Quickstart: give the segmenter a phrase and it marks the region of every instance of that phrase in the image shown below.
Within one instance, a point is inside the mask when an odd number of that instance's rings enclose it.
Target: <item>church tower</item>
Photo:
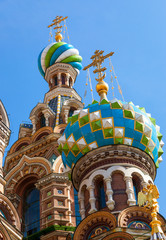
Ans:
[[[51,25],[56,27],[57,31],[55,37],[55,41],[44,48],[41,52],[38,59],[38,67],[41,74],[47,82],[49,86],[49,91],[45,94],[43,103],[39,103],[34,107],[30,113],[31,124],[20,124],[19,139],[13,144],[8,153],[5,162],[4,169],[6,184],[5,193],[13,203],[18,213],[21,220],[21,229],[25,238],[33,235],[33,239],[45,239],[49,240],[58,239],[66,239],[68,232],[74,232],[76,224],[74,199],[78,197],[74,193],[74,189],[71,183],[70,176],[70,169],[65,169],[60,155],[58,151],[58,140],[66,127],[67,120],[74,112],[83,108],[83,104],[80,97],[73,87],[80,69],[82,68],[82,59],[77,49],[71,45],[62,41],[62,36],[60,32],[61,27],[60,25],[64,18],[58,16]]]
[[[62,153],[62,158],[65,166],[72,168],[72,181],[74,186],[78,192],[79,207],[82,220],[74,233],[73,240],[86,240],[95,239],[109,240],[134,239],[138,237],[141,239],[149,239],[151,232],[151,224],[152,218],[150,212],[137,205],[138,197],[138,193],[143,189],[145,192],[145,187],[154,182],[157,168],[162,160],[161,156],[163,152],[162,148],[163,144],[159,126],[156,123],[155,119],[141,107],[135,105],[131,102],[126,102],[115,99],[109,101],[107,98],[108,86],[104,81],[105,75],[103,72],[107,69],[100,65],[105,59],[114,53],[110,53],[103,57],[103,51],[97,50],[91,58],[93,62],[83,69],[85,70],[91,66],[97,67],[93,72],[98,74],[96,89],[100,97],[100,102],[96,101],[79,111],[75,111],[71,118],[68,119],[69,123],[64,132],[62,137],[59,138],[59,149]],[[160,237],[152,238],[153,239],[165,239],[162,234],[165,229],[165,222],[163,217],[158,214],[158,219],[163,227]],[[73,237],[69,235],[68,239]]]

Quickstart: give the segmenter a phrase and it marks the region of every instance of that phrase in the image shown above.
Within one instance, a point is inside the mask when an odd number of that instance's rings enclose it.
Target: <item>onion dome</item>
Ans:
[[[70,167],[74,164],[84,155],[88,152],[94,149],[105,146],[110,145],[121,144],[131,146],[139,149],[145,152],[150,155],[154,162],[157,168],[162,159],[161,156],[163,152],[162,148],[164,144],[162,140],[162,134],[159,132],[160,128],[156,124],[155,118],[151,118],[151,115],[146,113],[144,108],[140,108],[139,106],[135,106],[132,102],[122,102],[116,99],[109,102],[104,98],[99,104],[96,100],[90,105],[81,110],[75,111],[72,117],[68,119],[68,124],[63,134],[59,139],[59,151],[62,152],[62,157],[64,164]]]
[[[56,42],[49,44],[47,47],[42,50],[38,58],[38,67],[40,72],[43,77],[45,76],[46,69],[56,63],[65,63],[70,64],[79,74],[79,72],[82,68],[82,63],[81,65],[82,59],[83,58],[79,55],[79,51],[76,49],[71,45],[64,42]]]

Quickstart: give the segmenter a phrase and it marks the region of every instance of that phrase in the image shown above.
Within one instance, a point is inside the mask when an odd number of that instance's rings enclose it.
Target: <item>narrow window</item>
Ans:
[[[40,194],[39,190],[34,187],[32,188],[27,190],[24,195],[23,204],[23,227],[24,237],[26,237],[40,230]]]
[[[104,186],[103,181],[100,181],[98,184],[98,192],[99,206],[99,210],[106,207],[106,202],[105,197]]]

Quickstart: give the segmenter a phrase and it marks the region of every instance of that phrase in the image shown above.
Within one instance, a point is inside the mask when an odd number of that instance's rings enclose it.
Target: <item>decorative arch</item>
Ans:
[[[93,172],[89,178],[88,185],[87,187],[89,187],[89,186],[94,184],[94,181],[96,177],[101,176],[104,178],[104,179],[109,177],[109,175],[107,171],[105,170],[104,170],[100,169],[102,170],[98,170],[94,172]]]
[[[41,128],[32,135],[31,141],[32,143],[40,139],[41,137],[46,136],[52,133],[53,133],[53,129],[50,127],[46,127],[48,126]]]
[[[54,133],[58,133],[62,134],[65,129],[67,125],[68,124],[61,124],[57,126],[56,126],[53,131]]]
[[[9,154],[11,154],[17,151],[17,148],[19,151],[19,146],[21,149],[21,146],[25,146],[30,144],[31,142],[30,137],[25,137],[18,139],[12,146],[9,151]]]
[[[6,212],[8,213],[12,222],[10,223],[14,225],[15,225],[17,229],[21,230],[21,226],[19,217],[17,212],[15,208],[9,199],[4,195],[0,193],[0,210],[2,205],[3,206],[6,208]],[[6,217],[8,220],[7,216]]]
[[[119,214],[117,222],[118,223],[118,227],[128,227],[129,223],[135,220],[139,221],[138,220],[142,221],[148,224],[149,225],[152,219],[151,218],[151,214],[144,209],[146,208],[136,206],[132,206],[125,209]],[[159,214],[158,215],[158,220],[163,224],[161,225],[165,227],[165,221],[161,215]],[[163,231],[165,230],[164,228]]]
[[[141,179],[143,181],[147,183],[150,181],[153,183],[153,182],[152,178],[148,175],[143,173],[142,171],[138,169],[133,167],[131,168],[127,168],[119,166],[114,166],[107,169],[108,170],[101,169],[97,170],[93,173],[90,176],[87,182],[85,179],[81,184],[80,187],[81,187],[83,183],[87,184],[87,187],[90,187],[88,186],[93,185],[93,181],[96,176],[100,175],[104,177],[104,179],[111,177],[111,175],[115,172],[120,172],[126,177],[132,177],[132,174],[134,174],[138,175]]]
[[[63,106],[67,106],[74,107],[76,109],[82,108],[81,109],[83,108],[83,103],[80,101],[76,99],[68,99],[65,101],[64,102]]]
[[[102,239],[103,240],[113,240],[111,239],[118,240],[134,240],[135,238],[130,234],[126,232],[123,232],[123,230],[121,231],[112,233]]]
[[[99,211],[90,215],[83,220],[78,226],[74,234],[74,236],[73,240],[87,240],[91,232],[97,227],[104,226],[108,227],[109,230],[114,229],[116,226],[116,220],[115,216],[110,213],[106,211]]]
[[[0,223],[0,237],[1,237],[2,234],[3,240],[8,240],[8,239],[11,239],[11,237],[9,236],[8,232],[2,222]],[[2,239],[0,238],[0,239]]]
[[[53,171],[57,173],[61,173],[59,171],[61,165],[63,165],[61,155],[57,157],[52,167]]]
[[[85,187],[89,186],[89,179],[85,179],[85,181],[84,179],[79,188],[78,194],[78,198],[81,198],[81,193],[84,186],[87,186]]]
[[[43,110],[48,108],[48,106],[44,103],[38,103],[32,110],[30,114],[30,118],[35,115],[37,115]]]
[[[18,181],[25,176],[31,174],[36,174],[39,178],[43,177],[43,176],[51,173],[52,171],[51,165],[48,161],[48,160],[42,157],[37,157],[31,158],[27,156],[24,155],[16,166],[5,176],[5,180],[7,181],[6,188],[9,188],[10,185],[10,189],[14,189]]]
[[[140,170],[137,168],[134,167],[126,169],[126,174],[125,172],[126,176],[132,176],[134,174],[138,176],[141,180],[147,183],[150,181],[153,183],[153,181],[151,177],[149,175],[145,174]]]

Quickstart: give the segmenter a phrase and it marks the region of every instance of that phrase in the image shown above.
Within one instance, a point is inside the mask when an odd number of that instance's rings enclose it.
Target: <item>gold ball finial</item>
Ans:
[[[62,35],[59,33],[58,32],[55,36],[56,43],[57,42],[61,42],[62,40]]]
[[[96,91],[97,91],[99,95],[101,100],[104,99],[108,100],[107,99],[107,97],[106,96],[109,89],[109,87],[107,83],[103,81],[102,81],[98,82],[98,84],[96,86]]]
[[[99,96],[101,91],[106,93],[106,95],[109,89],[109,87],[107,83],[103,81],[99,82],[98,83],[96,86],[96,90],[99,94]]]

